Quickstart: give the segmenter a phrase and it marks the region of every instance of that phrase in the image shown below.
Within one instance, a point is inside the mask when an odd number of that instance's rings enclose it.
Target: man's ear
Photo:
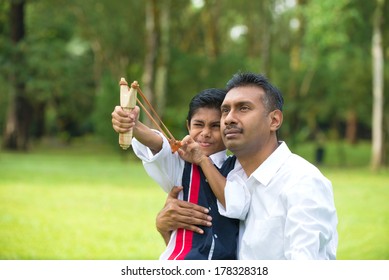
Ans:
[[[270,127],[272,131],[276,131],[281,127],[283,120],[283,114],[280,110],[276,109],[270,113],[271,119],[271,123]]]

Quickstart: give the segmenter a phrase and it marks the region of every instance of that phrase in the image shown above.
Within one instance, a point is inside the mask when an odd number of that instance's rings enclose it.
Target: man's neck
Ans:
[[[255,154],[251,153],[248,154],[236,155],[241,165],[247,176],[248,178],[274,151],[278,148],[279,144],[278,142],[274,142],[274,144],[268,145],[256,153]]]

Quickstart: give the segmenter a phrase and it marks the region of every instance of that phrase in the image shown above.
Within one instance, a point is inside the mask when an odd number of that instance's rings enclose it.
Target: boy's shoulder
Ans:
[[[232,169],[234,169],[236,161],[236,157],[235,155],[232,155],[228,156],[220,169],[221,173],[226,176]]]

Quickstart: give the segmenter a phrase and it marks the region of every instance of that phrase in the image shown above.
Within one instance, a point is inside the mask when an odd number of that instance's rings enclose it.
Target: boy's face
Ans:
[[[220,127],[220,120],[221,114],[219,109],[209,108],[199,108],[192,117],[191,121],[188,125],[189,135],[198,143],[202,150],[204,154],[208,156],[217,152],[221,151],[225,149],[225,147],[222,141]]]

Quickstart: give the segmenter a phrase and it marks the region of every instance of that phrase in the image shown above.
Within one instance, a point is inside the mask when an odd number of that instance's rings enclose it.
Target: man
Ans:
[[[221,106],[221,129],[223,141],[228,149],[235,154],[241,166],[237,166],[228,174],[225,189],[225,207],[219,203],[219,212],[226,216],[240,219],[238,259],[335,259],[337,244],[337,217],[331,184],[316,167],[297,155],[291,153],[285,142],[278,141],[277,132],[282,125],[283,117],[282,111],[283,101],[281,93],[267,81],[265,77],[251,73],[237,73],[227,84],[227,94]],[[172,211],[163,210],[157,219],[157,226],[161,232],[164,225],[160,224],[168,219],[172,225]],[[182,214],[179,219],[183,219]]]

